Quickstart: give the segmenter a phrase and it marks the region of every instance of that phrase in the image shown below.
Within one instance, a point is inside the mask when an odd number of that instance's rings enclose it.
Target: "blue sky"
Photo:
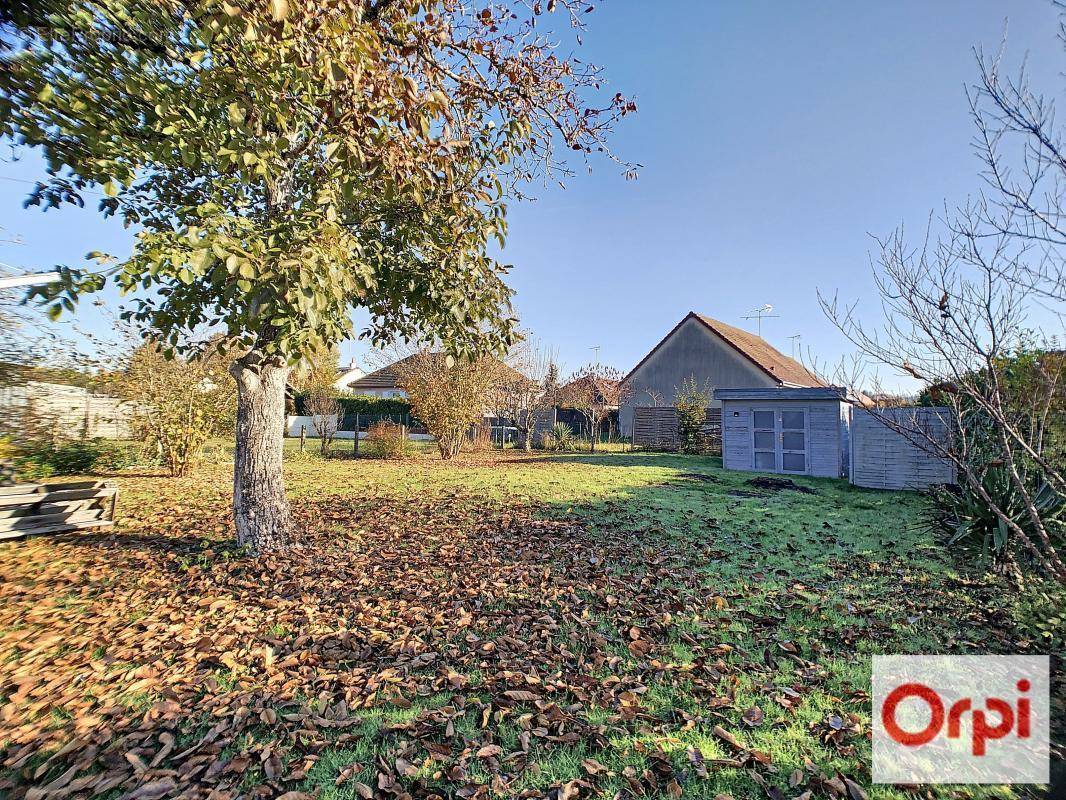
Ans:
[[[903,222],[916,234],[943,202],[958,203],[981,187],[963,87],[976,78],[972,47],[997,48],[1007,26],[1007,62],[1016,65],[1025,54],[1038,84],[1061,99],[1063,50],[1056,38],[1057,14],[1050,2],[965,2],[821,3],[610,0],[590,16],[583,57],[606,66],[610,87],[637,97],[640,112],[624,121],[612,143],[622,156],[644,164],[638,180],[626,182],[612,163],[598,162],[560,187],[538,188],[537,202],[512,206],[510,239],[500,258],[514,266],[511,278],[522,323],[557,351],[566,372],[593,358],[598,345],[600,360],[627,371],[690,309],[745,328],[754,324],[742,318],[753,308],[770,302],[781,317],[763,321],[763,336],[787,354],[794,334],[821,360],[833,361],[849,347],[819,312],[815,288],[863,300],[870,319],[878,317],[869,270],[870,234],[886,234]],[[99,218],[92,196],[85,210],[21,210],[28,181],[41,175],[40,163],[31,153],[12,163],[5,149],[0,166],[0,237],[20,236],[24,245],[0,245],[0,261],[34,271],[58,264],[77,265],[89,249],[128,254],[132,237],[119,224]],[[102,316],[87,303],[81,312],[88,328],[107,330]],[[361,356],[366,346],[353,341],[342,348],[344,357]],[[908,385],[885,373],[886,384]]]

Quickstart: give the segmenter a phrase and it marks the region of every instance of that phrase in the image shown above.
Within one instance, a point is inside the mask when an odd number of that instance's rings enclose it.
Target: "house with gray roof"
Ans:
[[[395,368],[404,362],[406,358],[359,377],[349,382],[345,388],[349,393],[359,395],[366,395],[383,398],[406,398],[406,391],[399,386],[399,371]]]

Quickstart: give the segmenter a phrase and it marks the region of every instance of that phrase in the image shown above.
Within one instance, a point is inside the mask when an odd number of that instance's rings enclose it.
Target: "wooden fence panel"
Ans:
[[[852,413],[850,436],[851,461],[850,479],[853,484],[864,487],[888,489],[924,489],[936,484],[955,483],[956,477],[953,465],[933,453],[921,435],[906,435],[880,419],[878,414],[904,431],[919,431],[946,445],[950,439],[947,409],[935,408],[908,408],[879,410],[876,414],[857,408]]]
[[[676,450],[678,446],[678,422],[676,408],[667,406],[657,407],[634,407],[634,416],[632,442],[635,447],[643,447],[659,450]]]
[[[656,450],[675,451],[680,447],[677,412],[676,408],[668,406],[634,407],[633,446]],[[702,452],[716,454],[721,452],[722,442],[721,431],[722,417],[720,408],[707,408],[700,434],[700,448]]]

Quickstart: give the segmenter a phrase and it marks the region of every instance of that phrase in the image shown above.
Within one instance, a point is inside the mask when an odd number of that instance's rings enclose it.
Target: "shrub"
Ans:
[[[982,559],[1001,567],[1011,567],[1017,549],[1011,539],[1010,530],[975,489],[966,484],[959,486],[939,487],[931,491],[933,502],[930,519],[937,526],[949,534],[948,544],[979,549]],[[1034,527],[1024,501],[1005,468],[992,466],[986,469],[980,483],[997,508],[1002,509],[1026,534],[1035,536]],[[1058,533],[1060,541],[1066,537],[1066,502],[1046,481],[1032,491],[1033,502],[1049,530]]]
[[[703,432],[703,427],[706,421],[706,411],[713,393],[709,386],[699,384],[694,377],[690,376],[675,390],[675,405],[678,422],[678,430],[679,448],[681,452],[695,454],[705,452],[708,448]]]
[[[444,353],[421,350],[394,364],[399,384],[406,391],[414,413],[434,438],[442,459],[446,460],[457,455],[466,441],[470,426],[479,423],[501,370],[500,362],[489,356],[480,356],[473,358],[455,358]]]
[[[137,411],[134,427],[136,437],[142,441],[147,449],[157,452],[171,475],[177,477],[186,475],[200,457],[204,446],[212,437],[232,433],[235,424],[237,388],[228,370],[230,358],[210,349],[197,358],[170,358],[162,345],[149,341],[135,350],[125,368],[113,377],[111,382],[118,394],[134,404]]]
[[[80,475],[102,470],[107,471],[122,469],[141,462],[140,452],[135,446],[98,439],[69,440],[55,444],[41,444],[24,448],[19,456],[14,459],[15,473],[19,480],[38,480],[56,475]]]
[[[368,457],[389,459],[402,457],[406,454],[408,442],[403,434],[403,427],[387,421],[379,421],[370,426],[363,444],[362,450]]]
[[[398,416],[409,414],[412,406],[405,400],[401,398],[382,398],[370,395],[355,395],[347,396],[339,395],[336,399],[341,408],[342,415],[349,415],[357,413],[365,415]],[[304,392],[297,395],[294,399],[295,413],[299,415],[311,415],[306,406],[309,396],[309,392]]]
[[[91,468],[96,471],[115,471],[126,469],[146,462],[141,448],[137,445],[110,441],[100,441],[100,450]]]
[[[18,456],[14,461],[14,472],[16,482],[37,481],[50,477],[55,474],[55,470],[48,461],[47,457],[41,454]]]
[[[83,474],[91,471],[104,450],[100,440],[90,439],[66,442],[59,445],[49,454],[48,459],[54,470],[55,474],[64,475]]]
[[[577,446],[577,438],[573,430],[566,423],[556,422],[549,431],[544,434],[542,438],[544,449],[562,452],[567,452],[575,450]]]
[[[1038,583],[1034,581],[1027,586],[1027,591],[1018,593],[1018,603],[1015,609],[1015,614],[1021,629],[1031,634],[1039,643],[1037,652],[1060,653],[1066,652],[1066,586],[1051,580],[1046,580]]]

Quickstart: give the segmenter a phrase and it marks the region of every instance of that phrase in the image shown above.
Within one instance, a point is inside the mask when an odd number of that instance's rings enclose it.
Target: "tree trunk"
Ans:
[[[273,550],[284,550],[292,545],[293,539],[290,511],[285,495],[282,464],[285,415],[285,389],[289,368],[279,359],[269,359],[254,350],[231,366],[231,370],[238,387],[237,405],[236,448],[234,458],[234,479],[233,512],[238,544],[248,546],[256,553]]]
[[[590,452],[595,452],[596,437],[598,425],[598,420],[594,421],[590,418],[589,420],[590,424]]]

